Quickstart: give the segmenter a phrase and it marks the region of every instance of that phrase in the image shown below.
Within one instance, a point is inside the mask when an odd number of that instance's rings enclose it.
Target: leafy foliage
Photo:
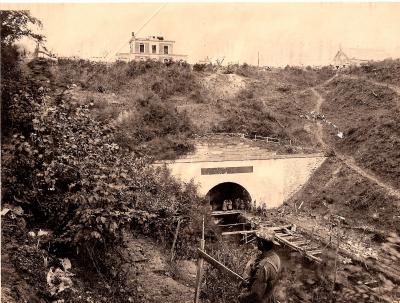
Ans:
[[[52,251],[61,251],[66,255],[76,254],[80,260],[89,260],[93,268],[107,278],[114,292],[121,288],[120,283],[125,283],[121,270],[115,270],[121,263],[118,259],[118,250],[123,244],[123,235],[128,230],[133,229],[150,234],[169,243],[178,218],[182,217],[186,218],[184,226],[189,226],[191,207],[199,202],[194,184],[181,184],[172,178],[165,168],[153,168],[146,157],[139,158],[115,143],[116,127],[93,119],[89,105],[73,104],[64,99],[62,94],[58,94],[53,87],[43,87],[34,81],[29,82],[22,79],[14,96],[11,108],[15,108],[15,113],[27,112],[22,115],[15,115],[19,123],[13,123],[6,144],[2,146],[2,185],[3,203],[21,206],[27,215],[28,220],[27,224],[31,227],[44,226],[53,231]],[[143,110],[146,118],[154,123],[166,116],[165,110],[154,104]],[[173,127],[180,122],[172,116],[169,125]],[[165,128],[161,134],[166,136],[172,128]],[[40,61],[29,65],[33,70]]]
[[[186,140],[193,134],[194,127],[188,117],[185,113],[178,113],[176,109],[169,103],[162,102],[157,95],[151,94],[138,100],[133,110],[119,120],[120,130],[118,134],[119,141],[121,145],[140,154],[145,154],[158,157],[158,159],[169,158],[174,158],[178,155],[181,155],[193,149],[193,145]]]
[[[2,140],[10,128],[15,127],[24,132],[30,127],[22,124],[31,113],[31,108],[26,99],[26,96],[18,91],[21,86],[17,84],[23,81],[27,82],[26,78],[22,77],[22,71],[20,67],[20,62],[22,54],[20,49],[16,46],[12,44],[23,37],[32,38],[37,41],[42,41],[43,37],[35,32],[30,28],[36,25],[41,27],[41,22],[37,19],[31,16],[28,11],[14,11],[0,10],[1,30],[1,116]],[[30,96],[36,92],[29,91]],[[32,82],[28,87],[33,87]]]
[[[42,25],[41,21],[30,15],[29,11],[5,10],[0,10],[1,30],[1,44],[2,48],[5,46],[9,46],[19,39],[25,37],[32,38],[37,41],[43,41],[44,37],[42,35],[38,34],[32,30],[31,25],[41,27]]]
[[[256,135],[267,136],[276,135],[281,137],[285,137],[287,136],[284,129],[277,128],[277,120],[268,110],[263,104],[261,100],[255,99],[254,100],[251,94],[243,93],[239,96],[240,99],[243,95],[246,99],[242,101],[237,100],[230,103],[233,105],[226,109],[225,114],[225,118],[214,127],[214,131],[219,132],[239,132],[251,135]]]

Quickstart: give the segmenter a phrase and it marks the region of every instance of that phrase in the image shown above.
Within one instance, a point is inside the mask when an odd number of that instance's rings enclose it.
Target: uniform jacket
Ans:
[[[239,303],[274,303],[276,302],[274,290],[278,280],[281,269],[281,264],[279,256],[274,251],[268,251],[252,257],[247,264],[244,273],[243,278],[248,281],[248,286],[239,297]]]

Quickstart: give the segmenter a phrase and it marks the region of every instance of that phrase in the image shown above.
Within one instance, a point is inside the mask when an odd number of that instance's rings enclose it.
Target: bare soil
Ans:
[[[127,253],[131,255],[132,264],[130,265],[131,270],[128,276],[131,281],[136,284],[139,299],[144,302],[169,302],[173,303],[178,302],[193,302],[194,295],[195,267],[194,262],[184,261],[170,262],[167,249],[162,249],[162,245],[157,245],[154,240],[142,237],[136,238],[130,235],[127,239]]]

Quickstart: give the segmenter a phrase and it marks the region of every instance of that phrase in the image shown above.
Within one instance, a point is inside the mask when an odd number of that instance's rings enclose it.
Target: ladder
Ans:
[[[321,256],[323,251],[323,249],[319,243],[313,242],[307,239],[299,233],[296,233],[295,225],[284,225],[286,226],[266,227],[261,227],[263,228],[273,230],[275,234],[275,238],[279,243],[288,247],[300,253],[308,259],[318,263],[322,262]],[[243,236],[242,242],[245,244],[249,243],[253,241],[258,237],[254,236],[258,229],[253,230],[231,231],[226,232],[222,232],[222,236],[237,235],[239,234]]]
[[[279,229],[275,228],[275,239],[280,243],[287,246],[296,251],[297,251],[310,260],[320,263],[322,262],[321,256],[324,249],[317,243],[308,240],[300,234],[296,233],[294,225],[288,228],[285,226]]]

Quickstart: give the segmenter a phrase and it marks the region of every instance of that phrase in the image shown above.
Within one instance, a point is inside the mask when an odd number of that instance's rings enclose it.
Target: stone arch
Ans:
[[[222,205],[224,200],[230,200],[235,201],[236,199],[240,199],[251,204],[252,198],[249,191],[242,185],[236,182],[226,181],[228,182],[221,182],[212,187],[207,193],[206,196],[213,210],[222,210]]]

